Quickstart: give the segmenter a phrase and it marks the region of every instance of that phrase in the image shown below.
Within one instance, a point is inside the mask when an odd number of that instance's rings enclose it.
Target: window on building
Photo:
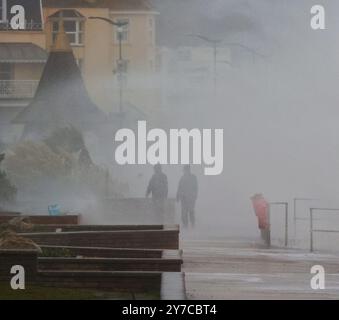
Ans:
[[[12,80],[13,78],[13,68],[12,64],[6,63],[0,63],[0,80]]]
[[[71,46],[78,46],[84,44],[84,18],[81,14],[74,10],[61,10],[49,18],[52,22],[52,32],[53,42],[55,41],[57,34],[59,30],[59,21],[62,20],[64,24],[65,31],[69,38]]]
[[[74,20],[66,20],[65,22],[64,20],[64,25],[65,31],[69,38],[70,44],[74,46],[81,45],[83,45],[83,23],[82,21]],[[55,41],[59,28],[59,22],[53,22],[53,42]]]
[[[129,19],[125,18],[121,19],[116,19],[116,22],[119,23],[127,23],[126,25],[122,27],[121,40],[123,42],[128,42],[129,40],[130,23]],[[116,27],[115,38],[116,42],[119,42],[120,32],[119,34],[118,27]]]

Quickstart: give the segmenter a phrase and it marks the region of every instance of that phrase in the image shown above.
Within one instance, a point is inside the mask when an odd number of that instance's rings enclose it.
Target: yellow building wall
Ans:
[[[129,28],[129,39],[127,43],[123,43],[122,50],[124,59],[129,61],[128,78],[125,86],[124,101],[135,105],[148,113],[160,104],[156,90],[151,90],[147,84],[147,91],[142,87],[140,79],[145,79],[149,82],[150,77],[154,75],[155,67],[155,25],[153,13],[112,13],[106,8],[72,8],[82,14],[86,19],[84,23],[84,41],[82,46],[72,46],[76,59],[82,59],[82,74],[87,88],[93,101],[102,109],[107,112],[119,112],[118,107],[119,88],[117,80],[117,76],[114,72],[119,54],[119,46],[115,36],[116,31],[114,27],[103,21],[87,19],[92,16],[96,16],[114,19],[128,18],[130,23]],[[47,19],[61,8],[44,8],[44,32],[0,32],[0,42],[31,42],[48,51],[50,50],[52,43],[52,23]],[[36,79],[38,73],[42,70],[37,66],[30,68],[23,66],[16,68],[16,76],[27,79],[31,71],[31,79]]]
[[[14,79],[17,80],[39,80],[41,77],[42,71],[43,73],[44,64],[40,64],[34,63],[35,64],[17,63],[19,64],[15,64],[14,71]]]
[[[5,43],[31,43],[35,44],[44,49],[46,48],[46,37],[44,32],[40,32],[12,31],[1,31],[0,34],[0,42]]]
[[[109,9],[85,8],[74,8],[86,18],[84,25],[84,36],[83,45],[79,46],[72,46],[73,51],[76,59],[82,59],[82,67],[81,69],[85,84],[93,101],[105,111],[109,112],[108,105],[109,92],[105,90],[104,82],[112,75],[112,52],[109,44],[107,40],[107,35],[111,33],[112,28],[109,24],[99,21],[87,19],[91,16],[97,16],[109,18]],[[45,31],[46,35],[47,50],[50,50],[52,43],[52,24],[47,18],[61,9],[46,8],[44,11],[44,15],[46,19]]]

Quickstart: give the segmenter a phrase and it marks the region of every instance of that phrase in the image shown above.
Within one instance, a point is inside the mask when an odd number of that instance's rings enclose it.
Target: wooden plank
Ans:
[[[135,293],[156,292],[160,292],[161,286],[161,282],[162,272],[142,272],[138,271],[134,272],[130,271],[126,272],[121,271],[117,272],[115,271],[111,272],[85,271],[39,271],[37,277],[37,285],[48,287],[67,288],[99,289],[102,290],[111,290],[117,292],[131,292]]]
[[[33,230],[30,230],[30,233],[55,232],[73,232],[96,231],[113,231],[134,230],[163,230],[165,226],[161,225],[73,225],[51,224],[47,225],[45,224],[35,224]]]
[[[168,258],[173,258],[182,259],[182,250],[173,250],[151,249],[141,249],[119,248],[114,248],[92,247],[84,247],[62,246],[40,246],[42,250],[46,249],[51,251],[68,252],[72,256],[76,257],[76,256],[104,258]]]
[[[26,217],[30,219],[31,223],[35,224],[52,225],[58,224],[59,225],[77,225],[79,222],[80,216],[78,215],[67,215],[59,216],[37,215],[20,215],[20,217]],[[13,215],[0,215],[0,224],[3,223],[7,222],[13,219]]]
[[[35,242],[40,245],[72,246],[83,247],[98,247],[119,248],[168,249],[179,250],[179,230],[175,229],[171,230],[146,230],[124,231],[111,231],[89,232],[72,232],[50,233],[22,233],[22,235],[33,240]]]
[[[80,271],[82,270],[87,271],[150,271],[173,272],[180,272],[181,270],[182,260],[175,258],[168,259],[156,258],[56,258],[50,257],[52,258],[38,258],[38,270],[64,270],[71,271],[69,270]]]

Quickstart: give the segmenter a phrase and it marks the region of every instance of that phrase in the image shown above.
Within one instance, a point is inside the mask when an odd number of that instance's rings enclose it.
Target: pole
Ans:
[[[313,252],[313,208],[310,208],[310,252]]]
[[[110,196],[109,183],[110,176],[109,169],[106,169],[105,178],[105,198],[108,199],[109,199]]]
[[[285,245],[287,248],[288,244],[288,203],[285,203]]]
[[[289,227],[288,220],[288,214],[289,206],[288,202],[271,202],[270,204],[270,208],[273,205],[283,205],[285,208],[285,236],[284,234],[285,241],[284,239],[285,247],[289,246],[288,245],[288,225]]]
[[[122,58],[122,33],[120,29],[118,33],[119,33],[119,59],[121,62]]]
[[[269,225],[267,239],[268,248],[272,247],[271,246],[271,223],[270,210],[270,206],[268,206],[268,227]]]
[[[316,198],[294,198],[294,229],[295,229],[294,232],[295,233],[294,236],[296,242],[297,230],[297,221],[299,220],[297,216],[297,201],[309,201],[320,200]],[[305,220],[306,219],[307,221],[307,218],[303,219]]]
[[[295,197],[293,200],[293,205],[294,221],[294,238],[296,238],[296,230],[297,226],[296,225],[297,221],[296,216],[296,203],[297,199]]]
[[[121,118],[121,122],[122,122],[123,110],[123,87],[122,68],[122,62],[123,64],[122,55],[122,34],[121,30],[118,30],[119,40],[119,60],[118,65],[119,89],[119,113]]]
[[[217,89],[217,42],[214,42],[214,93],[216,99]]]
[[[119,79],[120,77],[119,81],[120,85],[119,83],[119,112],[121,118],[123,114],[123,88],[121,76],[120,74]]]
[[[119,93],[119,111],[121,123],[122,125],[123,107],[123,72],[122,68],[123,64],[122,51],[122,43],[123,27],[128,25],[128,22],[120,23],[122,22],[116,22],[110,19],[103,17],[98,17],[92,16],[88,18],[91,19],[96,19],[104,21],[109,24],[118,28],[119,51],[118,70]]]

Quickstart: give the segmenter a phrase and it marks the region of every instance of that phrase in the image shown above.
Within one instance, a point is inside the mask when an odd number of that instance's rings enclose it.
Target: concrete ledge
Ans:
[[[183,273],[176,273],[170,272],[172,273],[164,273],[162,274],[161,285],[161,300],[185,300],[187,299],[186,295],[185,278],[185,274]]]

